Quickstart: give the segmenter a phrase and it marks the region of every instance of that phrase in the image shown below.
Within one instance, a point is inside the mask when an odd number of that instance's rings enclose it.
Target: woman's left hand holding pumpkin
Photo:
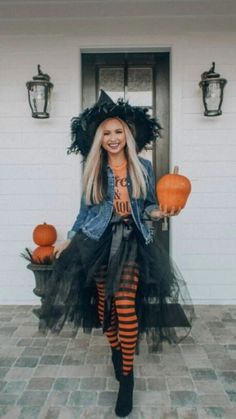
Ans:
[[[163,207],[160,205],[158,210],[153,210],[151,211],[150,216],[155,219],[156,218],[162,218],[166,217],[175,216],[179,214],[181,210],[180,206],[177,210],[175,207],[172,207],[171,211],[168,212],[167,209],[167,205],[163,206]]]
[[[166,217],[175,216],[179,214],[181,210],[181,207],[180,207],[177,209],[174,207],[171,208],[171,211],[168,212],[167,207],[167,205],[163,206],[160,203],[159,209],[160,207],[160,210],[164,217]]]

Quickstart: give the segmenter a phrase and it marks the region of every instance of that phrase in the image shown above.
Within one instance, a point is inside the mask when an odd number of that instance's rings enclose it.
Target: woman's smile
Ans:
[[[108,143],[109,147],[113,149],[117,149],[119,147],[120,143],[118,142],[110,142],[112,143]]]

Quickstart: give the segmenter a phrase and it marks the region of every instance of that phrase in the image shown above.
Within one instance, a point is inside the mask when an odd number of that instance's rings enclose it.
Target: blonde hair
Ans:
[[[102,122],[97,128],[92,146],[87,158],[83,176],[83,188],[85,195],[85,201],[88,205],[92,203],[98,204],[104,200],[104,196],[102,180],[102,171],[104,164],[107,164],[107,160],[105,157],[105,151],[102,147],[103,131],[104,131],[103,126],[105,122],[110,119],[117,119],[122,125],[125,133],[126,143],[125,151],[127,162],[127,169],[131,178],[132,188],[132,197],[135,198],[146,197],[147,190],[146,189],[146,184],[147,172],[139,159],[136,150],[136,143],[129,127],[123,120],[117,117],[111,117]]]

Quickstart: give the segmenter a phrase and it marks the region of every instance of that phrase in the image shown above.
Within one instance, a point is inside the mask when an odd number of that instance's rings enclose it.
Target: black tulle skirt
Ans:
[[[125,264],[134,262],[138,264],[139,270],[139,276],[138,289],[136,295],[136,310],[139,327],[139,337],[146,334],[150,351],[157,351],[163,340],[178,343],[189,334],[195,314],[193,305],[185,282],[179,270],[159,241],[157,234],[153,231],[153,241],[147,245],[131,217],[126,219],[114,214],[109,224],[99,241],[92,240],[81,231],[76,234],[69,245],[53,263],[53,270],[40,309],[33,309],[44,328],[59,333],[65,324],[70,322],[75,334],[80,326],[85,332],[90,333],[92,329],[101,327],[98,316],[98,296],[96,284],[96,274],[101,267],[106,267],[105,287],[106,305],[106,325],[109,326],[109,310],[113,296],[119,288],[119,279]]]

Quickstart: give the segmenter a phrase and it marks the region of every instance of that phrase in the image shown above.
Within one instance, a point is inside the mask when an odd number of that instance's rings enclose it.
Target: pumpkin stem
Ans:
[[[178,174],[179,170],[179,166],[174,166],[174,171],[173,172],[174,174]]]

